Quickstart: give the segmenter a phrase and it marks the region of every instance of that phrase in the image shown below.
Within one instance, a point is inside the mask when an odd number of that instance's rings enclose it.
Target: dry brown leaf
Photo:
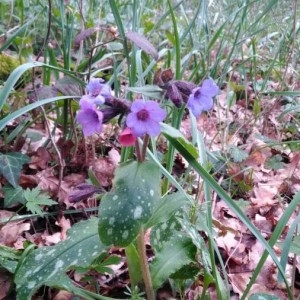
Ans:
[[[32,169],[38,170],[42,170],[46,169],[51,161],[51,156],[48,151],[48,150],[43,147],[39,147],[35,153],[35,154],[31,156],[31,160],[29,164],[29,167]]]
[[[91,166],[96,176],[101,184],[101,186],[106,187],[110,186],[112,184],[112,180],[114,176],[114,173],[116,166],[109,158],[98,158],[93,162],[92,166]]]
[[[43,234],[42,237],[46,246],[54,245],[62,241],[61,233],[59,232],[57,232],[55,233],[51,235],[50,235],[46,233]]]
[[[58,222],[57,220],[55,224],[61,227],[61,240],[65,240],[67,237],[67,230],[71,228],[71,224],[70,219],[66,219],[63,215],[59,220]]]
[[[1,269],[0,272],[0,300],[5,299],[9,299],[7,298],[6,298],[9,291],[12,279],[12,275],[8,272],[3,269]]]
[[[0,243],[5,245],[8,246],[13,246],[14,244],[23,232],[26,231],[30,230],[30,223],[25,223],[24,221],[20,221],[18,222],[10,222],[3,226],[0,230]]]
[[[53,299],[54,300],[69,300],[73,299],[74,295],[72,293],[65,291],[59,291]]]

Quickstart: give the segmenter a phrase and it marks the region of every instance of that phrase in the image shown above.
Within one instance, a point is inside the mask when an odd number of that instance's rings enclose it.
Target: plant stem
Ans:
[[[141,162],[143,161],[143,158],[142,158],[139,144],[138,137],[135,142],[135,146],[136,156],[138,161]]]
[[[146,253],[146,249],[144,241],[144,231],[143,226],[140,231],[139,235],[137,238],[137,249],[140,257],[141,269],[146,291],[147,299],[148,300],[155,300],[155,294],[153,289],[152,284],[149,267]]]
[[[143,140],[143,145],[142,149],[141,154],[142,161],[144,161],[146,157],[147,145],[148,147],[149,140],[150,138],[148,134],[146,134]]]

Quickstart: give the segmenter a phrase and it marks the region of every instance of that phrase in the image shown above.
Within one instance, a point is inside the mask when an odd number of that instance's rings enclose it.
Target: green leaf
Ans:
[[[0,266],[12,273],[16,273],[15,272],[17,265],[17,263],[20,258],[21,254],[21,252],[13,248],[8,247],[3,245],[0,245]]]
[[[111,265],[116,265],[120,263],[121,263],[121,257],[119,256],[114,255],[110,256],[108,252],[102,252],[91,264],[90,266],[86,267],[75,267],[76,271],[83,274],[91,270],[95,270],[99,273],[105,273],[114,274],[114,272],[111,268],[107,267]]]
[[[201,235],[199,235],[198,231],[193,224],[192,224],[185,218],[182,219],[178,218],[178,220],[182,228],[190,237],[194,245],[196,246],[200,253],[201,263],[205,272],[207,276],[211,277],[212,282],[214,280],[212,274],[211,275],[212,265],[208,250],[204,240]]]
[[[141,268],[140,257],[138,253],[134,243],[131,243],[130,245],[125,248],[125,251],[129,274],[131,286],[137,286],[142,280],[142,273]]]
[[[60,96],[58,97],[50,98],[38,101],[35,102],[25,106],[13,112],[2,119],[0,121],[0,131],[4,129],[7,124],[15,119],[32,110],[46,104],[57,101],[62,100],[77,98],[81,98],[78,96]],[[0,100],[1,98],[1,90],[0,92]]]
[[[93,218],[76,224],[68,231],[68,237],[65,241],[61,242],[54,246],[38,248],[29,254],[24,260],[17,271],[15,276],[15,280],[17,291],[17,300],[29,300],[37,289],[43,285],[53,286],[76,293],[77,289],[66,274],[67,270],[74,266],[85,267],[89,266],[96,257],[108,248],[100,243],[97,228],[98,218]]]
[[[158,224],[151,229],[151,233],[150,237],[151,241],[151,246],[152,246],[154,250],[159,252],[163,247],[164,244],[172,238],[172,236],[177,235],[177,230],[180,230],[180,225],[177,220],[175,216],[172,216],[170,219],[164,222]]]
[[[156,255],[154,260],[150,266],[153,288],[159,288],[163,283],[163,282],[182,267],[194,261],[196,253],[196,248],[192,242],[191,239],[179,233],[174,236],[167,242],[163,245],[163,249],[158,253]]]
[[[162,198],[158,201],[152,217],[150,219],[146,225],[146,228],[149,228],[158,224],[159,223],[165,222],[170,219],[175,212],[182,208],[187,204],[189,203],[188,199],[182,193],[178,192],[176,193],[170,194]]]
[[[175,144],[179,145],[183,150],[184,148],[186,152],[194,158],[196,159],[200,156],[199,155],[196,148],[189,142],[187,141],[180,131],[171,126],[164,123],[162,123],[161,126],[161,130],[170,142],[176,147]]]
[[[128,90],[135,93],[142,94],[145,96],[152,98],[160,98],[162,94],[163,90],[162,89],[155,85],[146,85],[142,87],[128,87],[127,90]]]
[[[22,187],[18,186],[15,188],[14,188],[10,186],[4,186],[3,188],[5,196],[4,201],[4,207],[9,207],[17,203],[22,203],[23,205],[24,201],[23,191]]]
[[[18,67],[12,72],[7,80],[5,85],[0,89],[0,112],[9,94],[19,79],[27,70],[35,67],[39,67],[43,65],[44,64],[37,62],[33,62],[35,63],[26,63]]]
[[[261,293],[256,293],[258,294],[252,294],[249,298],[249,300],[280,300],[282,299],[274,295]]]
[[[112,191],[108,193],[102,198],[99,210],[99,233],[101,241],[106,245],[127,246],[135,239],[143,225],[149,220],[153,213],[154,207],[160,196],[160,178],[161,176],[159,167],[152,162],[145,162],[141,163],[133,161],[117,168]]]
[[[45,205],[50,206],[58,204],[55,201],[51,200],[49,196],[41,191],[37,186],[36,188],[32,189],[33,190],[27,189],[23,192],[23,195],[26,201],[26,205],[27,209],[31,211],[34,214],[39,214],[42,218],[43,216],[43,212],[40,206]]]
[[[275,155],[266,161],[265,166],[265,168],[270,169],[277,170],[285,168],[285,164],[282,161],[282,156],[278,154],[276,155]]]
[[[241,150],[237,147],[233,145],[231,147],[230,145],[229,153],[234,162],[238,163],[243,161],[244,160],[249,156],[245,151]]]
[[[290,248],[290,252],[296,254],[296,255],[300,255],[300,236],[298,235],[296,236],[295,236]]]
[[[10,152],[12,153],[4,154],[0,153],[0,172],[11,185],[15,188],[18,186],[18,182],[19,180],[20,174],[23,164],[29,162],[29,158],[28,156],[21,153],[14,152]]]

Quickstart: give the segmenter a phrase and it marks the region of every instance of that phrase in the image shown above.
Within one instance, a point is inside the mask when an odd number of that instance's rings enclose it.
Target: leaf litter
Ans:
[[[255,96],[252,89],[246,88],[248,94],[240,95],[235,103],[228,106],[228,95],[233,89],[229,86],[222,90],[216,101],[214,111],[200,116],[197,123],[198,129],[203,133],[205,142],[210,152],[222,154],[224,168],[214,168],[214,175],[226,190],[232,193],[237,202],[244,205],[243,210],[268,241],[291,198],[300,188],[299,150],[293,151],[287,145],[276,145],[276,142],[289,141],[290,137],[285,131],[284,124],[292,121],[293,117],[287,113],[282,121],[278,119],[284,109],[279,99],[265,96],[260,100],[260,113],[256,114],[253,109]],[[100,140],[101,145],[92,146],[93,142],[99,143],[99,140],[78,143],[77,153],[72,141],[63,141],[59,131],[55,139],[63,157],[67,162],[63,179],[59,181],[56,155],[52,148],[43,146],[47,136],[43,126],[33,129],[44,138],[38,141],[30,140],[32,133],[28,135],[22,151],[30,157],[30,161],[23,167],[19,183],[22,188],[38,188],[67,209],[77,209],[86,210],[95,199],[93,190],[98,191],[94,185],[86,186],[89,170],[91,169],[101,188],[107,191],[111,188],[115,169],[120,159],[119,151],[106,142],[115,135],[115,128],[107,126]],[[238,297],[242,294],[264,250],[246,228],[232,213],[223,201],[214,195],[213,213],[215,229],[218,235],[216,241],[222,255],[233,291]],[[59,216],[53,226],[46,222],[44,228],[36,230],[33,225],[37,225],[37,221],[14,221],[2,226],[0,232],[0,244],[23,250],[23,242],[29,241],[41,247],[56,244],[66,239],[68,229],[79,219],[85,218],[87,213],[73,219]],[[284,286],[277,283],[277,272],[272,260],[268,258],[251,292],[271,292],[282,299],[286,298]],[[127,272],[126,265],[123,260],[116,270],[116,276],[124,279],[112,286],[112,277],[108,276],[100,280],[105,286],[107,291],[128,284],[128,277],[123,274]],[[174,173],[180,176],[187,167],[181,157],[177,154]],[[191,138],[190,119],[186,118],[182,123],[181,131],[187,138]],[[68,80],[62,80],[57,85],[57,89],[69,92]],[[149,47],[135,34],[130,39],[142,48]],[[1,219],[15,216],[15,214],[3,209],[0,213]],[[87,189],[78,201],[70,201],[78,191]],[[194,290],[188,290],[186,294],[188,299],[196,299],[191,295],[198,289],[194,286]],[[276,245],[274,248],[279,257],[282,249]],[[288,263],[287,274],[291,274],[292,266]],[[73,87],[72,94],[78,94],[78,87]],[[46,89],[42,89],[41,94],[50,92]],[[150,47],[148,51],[156,55]],[[6,182],[1,178],[1,185]],[[78,282],[83,278],[78,275]],[[96,157],[95,153],[103,153]],[[51,208],[47,205],[45,211]],[[296,267],[300,268],[298,260]],[[288,223],[292,224],[293,218]]]

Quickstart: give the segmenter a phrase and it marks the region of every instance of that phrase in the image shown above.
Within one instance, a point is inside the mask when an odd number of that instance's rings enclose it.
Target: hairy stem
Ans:
[[[146,253],[146,249],[144,241],[144,230],[145,229],[141,228],[139,235],[137,239],[137,248],[140,258],[141,267],[143,279],[144,281],[147,298],[149,300],[155,300],[155,294],[153,289],[152,284],[149,267]]]

